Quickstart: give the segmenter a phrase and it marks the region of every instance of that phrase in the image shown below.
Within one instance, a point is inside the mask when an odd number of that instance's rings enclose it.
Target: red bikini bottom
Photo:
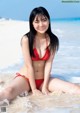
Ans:
[[[44,80],[45,79],[37,79],[35,80],[36,86],[36,88],[39,89],[42,84]],[[21,73],[16,73],[16,77],[14,78],[21,76],[19,77],[23,77],[30,85],[29,80],[29,79],[23,75],[19,74]]]

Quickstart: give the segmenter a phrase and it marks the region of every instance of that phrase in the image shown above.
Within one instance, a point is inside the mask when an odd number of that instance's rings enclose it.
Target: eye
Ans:
[[[40,23],[37,21],[35,21],[35,23]]]
[[[39,23],[39,20],[37,19],[33,21],[36,23]]]
[[[43,21],[47,21],[47,20],[46,16],[45,18],[40,19]]]

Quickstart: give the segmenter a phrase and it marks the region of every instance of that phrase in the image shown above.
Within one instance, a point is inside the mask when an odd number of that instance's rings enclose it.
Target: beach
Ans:
[[[34,96],[31,94],[28,95],[24,97],[17,96],[10,104],[9,106],[5,106],[7,107],[7,113],[50,113],[48,112],[53,113],[80,113],[80,95],[65,94],[60,92],[54,92],[49,95],[35,96]],[[10,75],[12,74],[3,74],[1,75],[0,76],[3,81],[4,79],[4,84],[0,84],[0,91],[4,89],[9,83],[10,85],[10,81],[11,83],[14,77],[14,74]]]
[[[78,84],[80,84],[80,31],[80,21],[78,22],[53,22],[52,25],[52,29],[55,34],[59,37],[60,42],[60,46],[59,50],[55,56],[55,60],[54,58],[51,74],[51,76],[53,76],[61,79],[64,80]],[[25,21],[6,20],[0,20],[0,63],[0,79],[4,81],[4,83],[1,83],[0,86],[0,91],[4,89],[13,79],[15,75],[16,72],[20,69],[24,62],[23,59],[21,51],[21,47],[20,42],[21,38],[25,33],[29,31],[29,23]],[[12,103],[8,106],[8,110],[7,113],[49,113],[80,113],[80,95],[65,94],[60,92],[53,92],[52,94],[48,95],[38,96],[28,95],[24,97],[21,97],[17,96],[17,98],[11,102]]]

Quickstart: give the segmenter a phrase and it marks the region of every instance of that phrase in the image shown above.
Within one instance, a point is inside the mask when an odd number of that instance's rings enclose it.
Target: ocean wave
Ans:
[[[59,18],[51,19],[51,21],[58,21],[56,22],[63,21],[63,22],[66,21],[70,22],[69,21],[71,22],[76,21],[80,21],[80,17],[74,17],[70,18]]]

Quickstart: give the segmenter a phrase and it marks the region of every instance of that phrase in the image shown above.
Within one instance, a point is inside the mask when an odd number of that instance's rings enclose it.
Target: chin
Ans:
[[[42,34],[46,33],[46,31],[38,31],[38,33]]]

